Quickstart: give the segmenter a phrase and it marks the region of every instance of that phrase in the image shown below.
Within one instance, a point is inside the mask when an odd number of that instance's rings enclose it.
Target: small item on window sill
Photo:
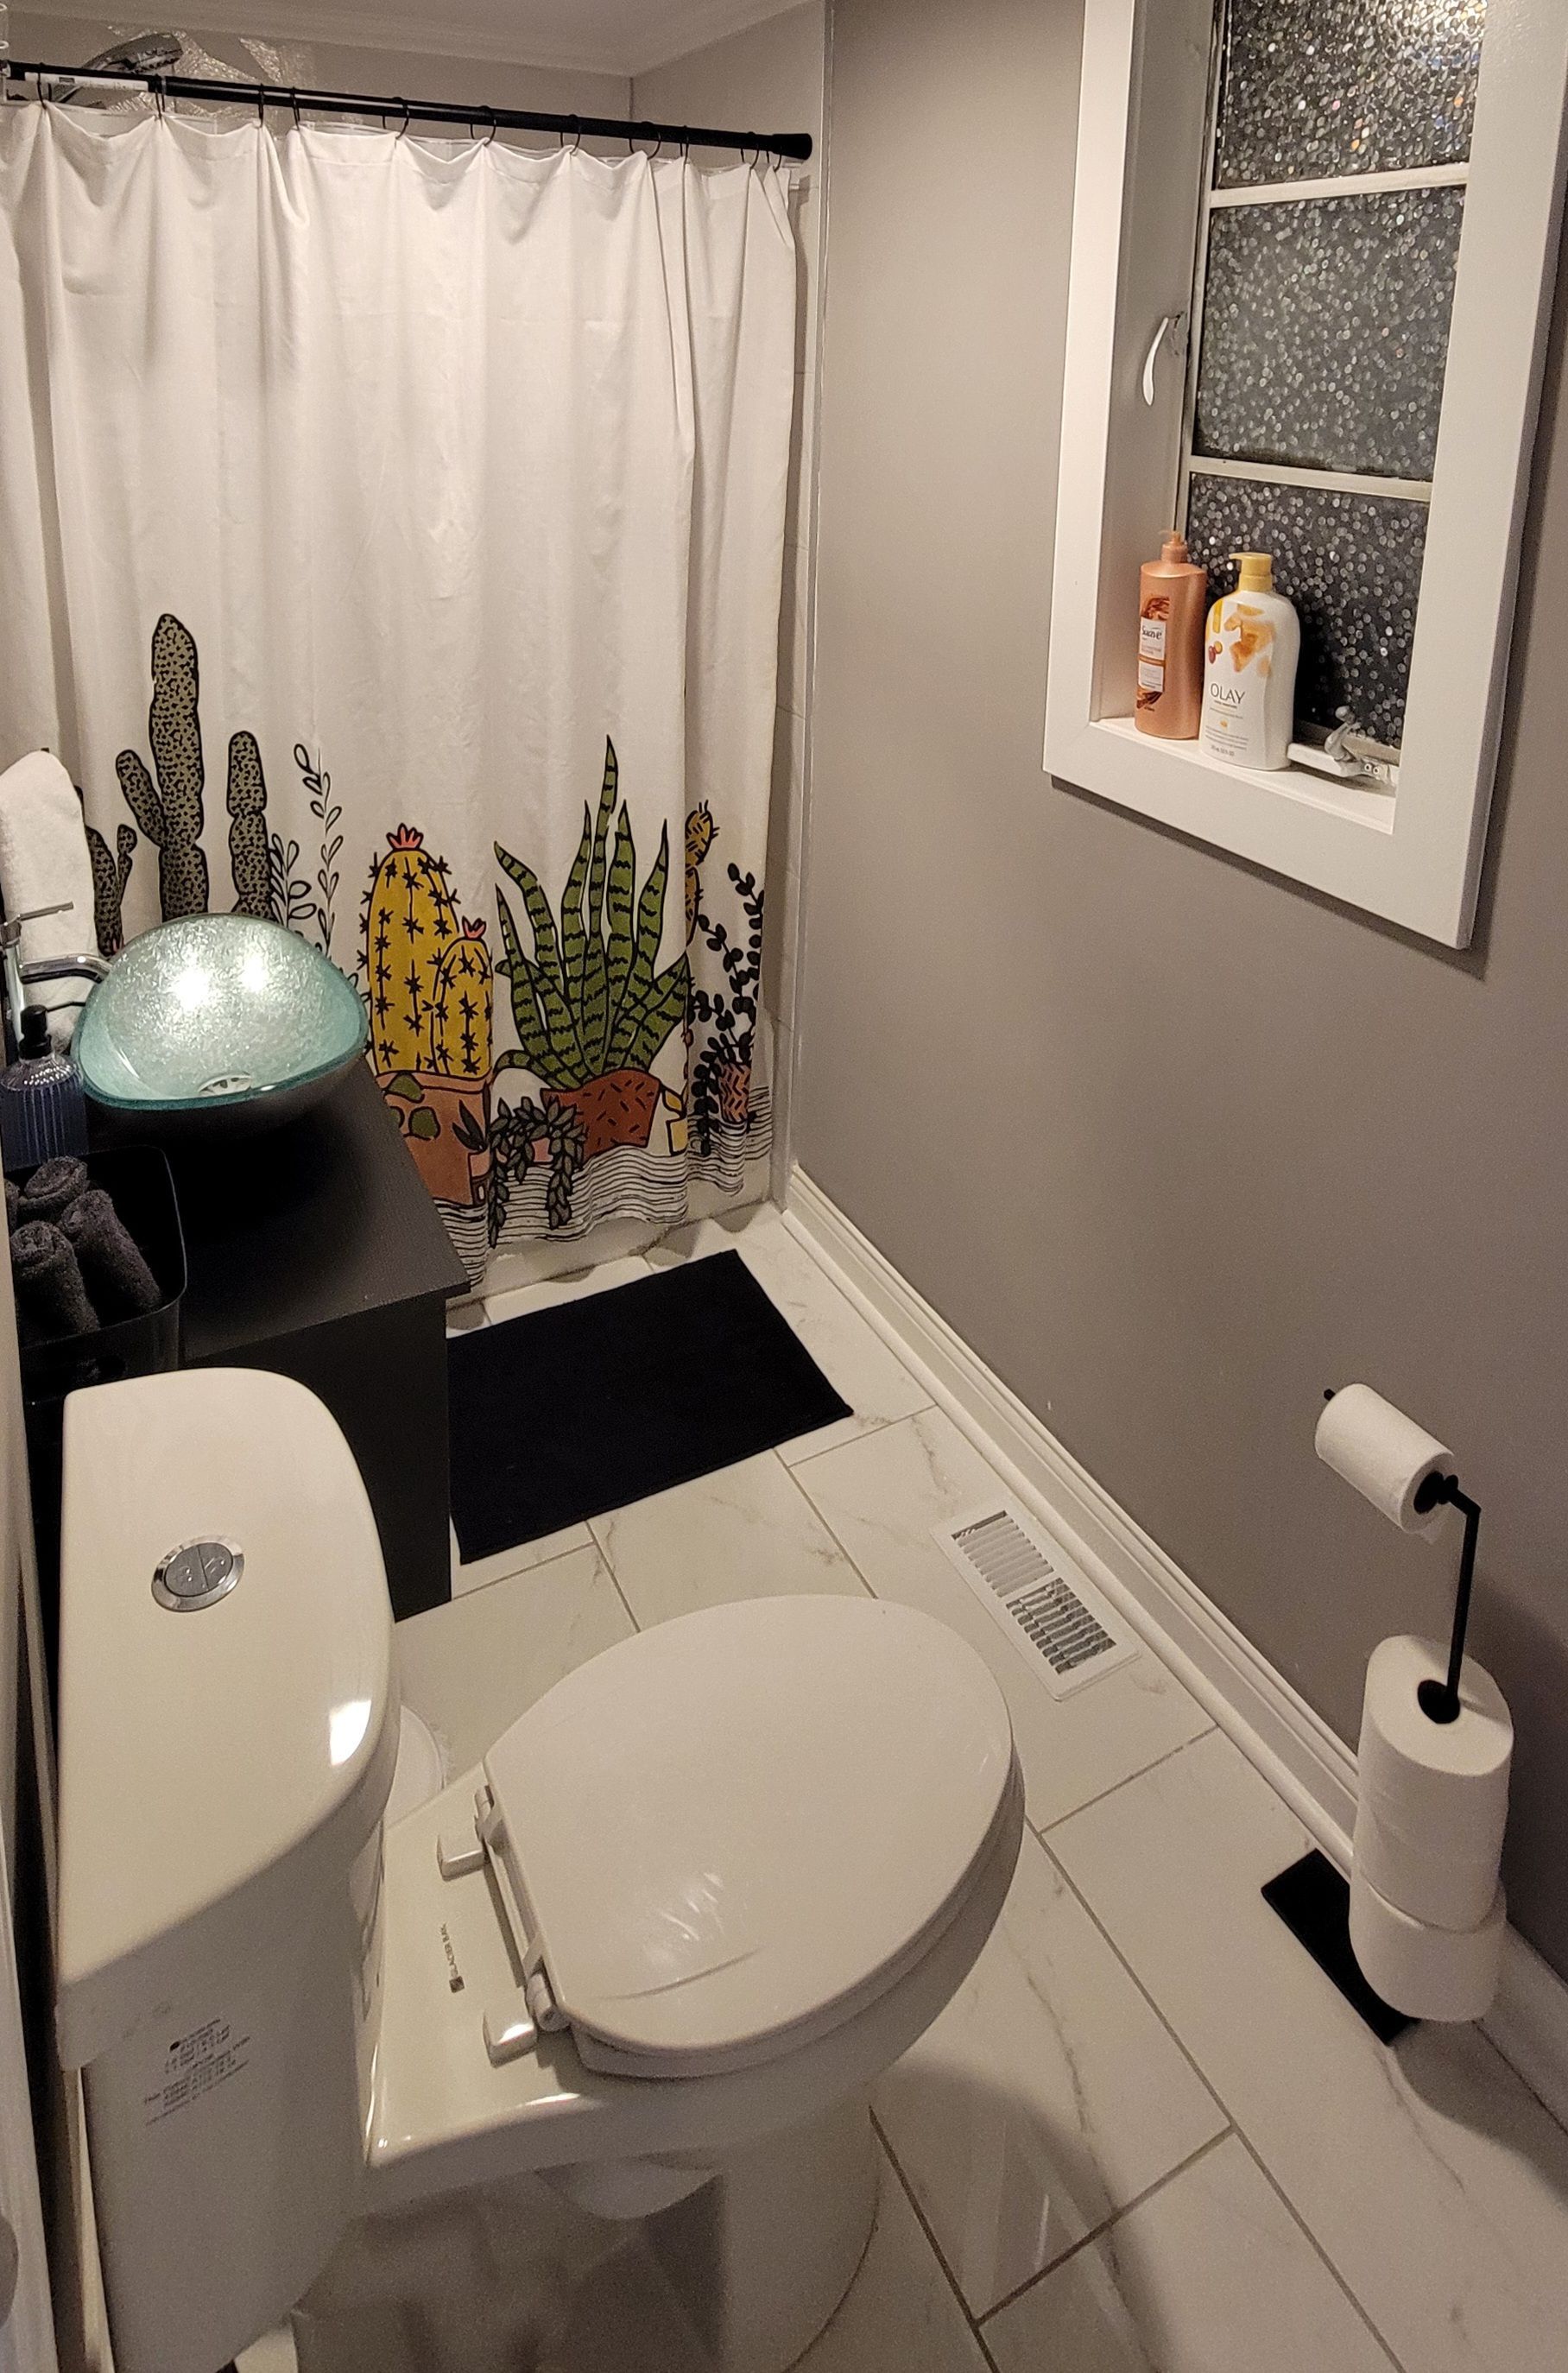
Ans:
[[[1159,738],[1193,739],[1199,733],[1202,698],[1204,614],[1207,586],[1206,571],[1191,562],[1185,538],[1174,532],[1164,539],[1160,559],[1141,568],[1140,632],[1135,724],[1141,731]]]
[[[1290,746],[1290,762],[1367,789],[1393,792],[1398,785],[1399,752],[1370,739],[1357,724],[1347,707],[1338,708],[1336,727],[1318,742],[1311,738],[1311,730]]]
[[[1274,590],[1270,555],[1237,552],[1230,556],[1240,566],[1237,588],[1213,603],[1208,620],[1202,732],[1206,749],[1226,763],[1248,769],[1272,771],[1288,766],[1301,629],[1293,603]]]

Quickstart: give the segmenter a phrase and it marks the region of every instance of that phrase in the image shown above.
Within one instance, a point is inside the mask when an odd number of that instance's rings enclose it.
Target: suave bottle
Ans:
[[[1273,590],[1271,556],[1258,552],[1232,554],[1240,569],[1237,587],[1212,603],[1208,618],[1202,732],[1205,748],[1226,763],[1251,769],[1276,770],[1286,766],[1293,731],[1294,690],[1300,642],[1299,623],[1293,603]]]

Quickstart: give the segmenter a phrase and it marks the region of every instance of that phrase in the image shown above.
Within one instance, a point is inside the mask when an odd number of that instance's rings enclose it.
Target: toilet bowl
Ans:
[[[355,2222],[530,2174],[598,2218],[647,2220],[642,2228],[719,2373],[783,2373],[837,2305],[867,2240],[875,2200],[867,2089],[952,1999],[1000,1913],[1022,1839],[1022,1790],[1004,1701],[981,1660],[930,1618],[872,1599],[791,1597],[725,1605],[634,1636],[568,1675],[464,1773],[387,1823],[400,1729],[388,1608],[376,1530],[353,1459],[328,1412],[298,1385],[257,1371],[140,1378],[72,1397],[66,1407],[61,1609],[59,2040],[64,2063],[83,2070],[99,2233],[118,2373],[212,2373],[300,2299]]]

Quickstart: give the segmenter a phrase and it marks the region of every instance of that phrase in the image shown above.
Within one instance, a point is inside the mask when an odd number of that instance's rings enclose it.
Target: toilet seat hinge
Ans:
[[[508,1841],[504,1814],[487,1785],[477,1792],[475,1799],[475,1833],[484,1855],[487,1861],[522,1970],[521,1993],[533,2025],[541,2030],[560,2031],[570,2024],[556,2004],[545,1964],[543,1940],[523,1895],[512,1856],[505,1851]]]
[[[486,2053],[493,2066],[501,2067],[529,2051],[537,2040],[536,2024],[530,2014],[526,1997],[521,1989],[485,2008],[482,2018],[482,2033]]]
[[[537,2027],[543,2031],[562,2031],[569,2023],[557,2008],[547,1974],[541,1958],[527,1975],[524,1991],[531,2013]]]
[[[475,1792],[473,1827],[440,1832],[437,1841],[437,1861],[442,1877],[449,1880],[471,1875],[484,1868],[486,1850],[481,1824],[492,1806],[491,1791],[484,1787]]]

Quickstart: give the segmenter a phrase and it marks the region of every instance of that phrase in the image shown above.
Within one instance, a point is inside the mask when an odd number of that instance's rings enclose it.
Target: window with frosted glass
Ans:
[[[1219,29],[1211,157],[1200,233],[1184,502],[1188,540],[1217,590],[1232,581],[1227,555],[1241,548],[1272,551],[1278,585],[1296,604],[1304,625],[1297,728],[1318,741],[1343,717],[1390,754],[1400,745],[1439,420],[1486,0],[1225,0]]]

